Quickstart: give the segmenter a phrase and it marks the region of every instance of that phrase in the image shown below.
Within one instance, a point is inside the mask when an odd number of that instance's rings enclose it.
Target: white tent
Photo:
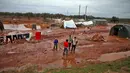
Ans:
[[[36,27],[37,29],[41,29],[41,26],[37,25]]]
[[[77,28],[73,20],[68,20],[70,21],[64,21],[64,28]]]
[[[76,25],[79,25],[83,23],[84,22],[75,22]]]
[[[81,23],[84,25],[93,25],[93,21],[87,21],[85,22]]]
[[[4,28],[6,29],[15,30],[32,30],[30,28],[26,28],[24,25],[24,24],[17,25],[9,24],[4,24]]]

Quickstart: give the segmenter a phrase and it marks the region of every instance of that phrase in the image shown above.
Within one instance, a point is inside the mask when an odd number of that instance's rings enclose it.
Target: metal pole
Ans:
[[[85,21],[86,19],[87,9],[87,5],[85,8]]]
[[[80,17],[80,13],[81,5],[79,5],[79,15]]]

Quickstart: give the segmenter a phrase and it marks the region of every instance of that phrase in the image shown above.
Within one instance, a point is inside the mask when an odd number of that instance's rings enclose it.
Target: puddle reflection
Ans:
[[[67,56],[63,56],[62,60],[63,58],[63,67],[65,68],[69,67],[76,66],[76,58],[75,53],[69,53]]]

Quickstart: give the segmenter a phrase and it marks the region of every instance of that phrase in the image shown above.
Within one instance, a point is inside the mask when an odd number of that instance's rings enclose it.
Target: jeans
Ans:
[[[54,44],[54,45],[53,49],[57,51],[58,45],[59,44]]]
[[[69,49],[65,48],[64,49],[63,55],[68,55],[68,50]]]
[[[70,52],[71,43],[69,43],[69,50]]]
[[[74,51],[75,52],[76,45],[72,45],[72,47],[71,51]]]

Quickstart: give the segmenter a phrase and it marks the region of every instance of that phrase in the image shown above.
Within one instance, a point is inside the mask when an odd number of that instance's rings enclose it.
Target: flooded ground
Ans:
[[[111,53],[101,55],[98,59],[99,61],[104,62],[113,61],[118,60],[124,58],[126,58],[130,56],[130,51],[126,51],[128,52],[123,52]]]
[[[85,33],[84,30],[86,29],[82,28],[77,29],[76,28],[75,33],[73,29],[59,29],[61,28],[55,29],[53,29],[39,30],[43,32],[42,40],[41,40],[37,42],[34,40],[35,41],[30,41],[28,42],[24,40],[20,40],[24,42],[20,43],[9,43],[5,45],[1,45],[0,48],[0,69],[8,68],[13,67],[20,67],[27,64],[31,64],[38,65],[39,70],[45,69],[48,68],[67,68],[79,66],[85,61],[94,61],[98,59],[103,60],[104,62],[104,57],[108,56],[109,58],[109,55],[106,55],[100,56],[103,54],[110,53],[126,51],[130,50],[130,41],[127,39],[122,39],[117,37],[111,36],[109,36],[109,29],[107,29],[106,25],[103,29],[94,27],[91,31],[87,30]],[[63,56],[63,42],[67,39],[70,34],[74,37],[75,36],[77,37],[79,42],[75,53],[69,53],[69,55],[67,56]],[[95,41],[89,40],[95,33],[99,33],[102,34],[107,41]],[[56,37],[59,41],[59,44],[58,51],[53,51],[53,41]],[[50,31],[45,34],[44,30],[45,31]],[[116,59],[118,59],[117,57]],[[113,57],[113,54],[112,55]],[[101,56],[101,59],[100,57]]]

